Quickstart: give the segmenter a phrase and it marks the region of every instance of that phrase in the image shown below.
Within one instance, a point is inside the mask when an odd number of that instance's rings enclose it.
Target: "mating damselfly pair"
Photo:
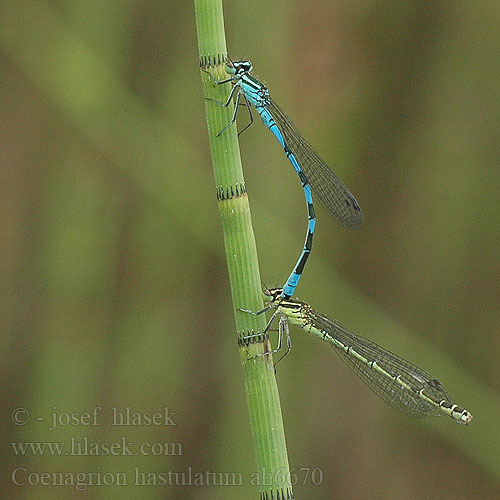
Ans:
[[[277,139],[301,181],[308,210],[308,227],[305,244],[300,257],[283,288],[266,289],[264,295],[269,304],[259,312],[241,309],[245,312],[260,315],[271,309],[275,310],[263,333],[266,334],[274,320],[279,316],[279,347],[271,352],[276,352],[281,348],[284,334],[287,340],[287,353],[290,349],[289,323],[295,324],[328,342],[369,388],[393,407],[413,417],[437,416],[448,415],[459,423],[467,425],[473,417],[468,411],[451,402],[447,391],[438,380],[420,368],[365,338],[351,332],[337,321],[315,311],[306,303],[290,299],[296,288],[311,250],[316,218],[311,190],[325,208],[345,227],[356,228],[363,222],[363,214],[355,198],[298,131],[286,114],[270,97],[268,89],[251,74],[252,64],[248,61],[227,61],[226,68],[229,78],[218,81],[207,71],[217,85],[229,83],[233,86],[225,103],[215,102],[226,107],[235,99],[235,110],[231,121],[218,135],[235,123],[242,96],[250,114],[250,122],[242,131],[253,123],[251,106],[255,107],[265,124]],[[252,336],[243,338],[249,340]]]

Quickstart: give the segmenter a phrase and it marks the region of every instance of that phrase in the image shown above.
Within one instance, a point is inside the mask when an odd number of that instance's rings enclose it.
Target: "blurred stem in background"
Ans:
[[[255,332],[261,332],[265,326],[265,318],[242,313],[239,308],[258,310],[262,308],[262,295],[255,240],[251,223],[250,209],[242,171],[236,127],[231,127],[218,137],[218,133],[231,121],[234,106],[224,107],[206,99],[206,112],[218,204],[221,217],[236,326],[241,338]],[[281,409],[271,354],[256,357],[257,353],[269,352],[269,342],[267,335],[259,338],[259,342],[240,342],[240,355],[244,370],[246,394],[258,469],[257,481],[251,481],[259,484],[261,498],[293,498]],[[205,71],[209,70],[218,81],[228,77],[223,68],[227,57],[221,0],[195,0],[195,7],[200,60],[205,96],[220,102],[227,100],[227,86],[215,84]]]

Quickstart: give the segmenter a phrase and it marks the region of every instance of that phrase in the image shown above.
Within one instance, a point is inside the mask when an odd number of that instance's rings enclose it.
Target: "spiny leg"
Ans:
[[[229,83],[234,81],[234,77],[230,77],[226,79],[220,81],[215,78],[211,72],[203,68],[202,71],[208,74],[214,83],[218,85]]]
[[[250,122],[240,131],[238,132],[238,136],[239,136],[247,129],[252,125],[254,121],[252,113],[251,108],[250,102],[245,98],[245,104],[248,110],[250,118]]]
[[[217,135],[217,138],[221,136],[223,132],[233,125],[236,121],[240,100],[242,93],[241,89],[237,92],[235,106],[233,116],[231,120]],[[232,90],[229,99],[230,101],[233,96],[235,91],[238,87],[234,86]],[[225,104],[222,105],[226,106]]]
[[[226,102],[224,103],[213,98],[207,97],[205,97],[205,99],[213,102],[221,106],[228,107],[234,95],[237,90],[241,91],[240,87],[236,85],[235,84],[232,88],[230,93]]]
[[[291,339],[289,334],[289,330],[287,318],[281,314],[277,309],[271,317],[263,331],[262,334],[255,334],[241,337],[244,339],[248,339],[257,337],[263,334],[265,335],[270,329],[277,315],[280,315],[278,334],[278,343],[276,348],[263,353],[258,353],[250,359],[267,354],[273,354],[278,352],[282,349],[283,343],[283,334],[285,331],[287,342],[287,350],[274,365],[275,370],[278,362],[282,360],[291,349]],[[272,308],[272,304],[259,311],[255,312],[247,309],[239,308],[238,310],[254,315],[260,315],[266,312]]]
[[[287,349],[285,353],[274,363],[274,368],[276,373],[276,367],[279,362],[290,352],[291,348],[291,338],[289,332],[289,327],[288,318],[281,314],[279,322],[279,341],[277,351],[281,350],[283,335],[284,331],[286,335],[287,345]]]
[[[217,134],[218,137],[228,128],[235,123],[239,105],[245,105],[248,110],[250,118],[250,122],[240,131],[238,133],[238,137],[248,128],[252,125],[254,121],[253,116],[251,110],[251,106],[248,100],[246,98],[244,103],[240,103],[240,97],[243,92],[239,86],[235,84],[232,89],[225,103],[212,98],[204,98],[216,103],[222,106],[227,107],[233,98],[236,91],[239,89],[236,100],[235,106],[235,110],[231,122],[223,129]],[[235,83],[235,78],[231,77],[224,80],[218,81],[210,72],[205,69],[202,70],[210,76],[212,81],[218,85],[225,84],[230,82]]]

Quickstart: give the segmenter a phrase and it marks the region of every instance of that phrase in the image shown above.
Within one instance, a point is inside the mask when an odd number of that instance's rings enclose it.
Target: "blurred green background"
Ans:
[[[3,0],[0,4],[2,267],[2,499],[82,498],[207,499],[257,498],[257,489],[249,483],[255,467],[206,130],[192,2],[177,1]],[[257,2],[225,2],[225,19],[230,57],[251,59],[257,74],[303,133],[356,195],[367,221],[361,231],[345,231],[319,209],[314,251],[297,293],[300,299],[431,372],[449,389],[453,400],[475,415],[468,429],[448,419],[413,420],[397,413],[372,394],[327,347],[293,328],[293,350],[277,371],[291,467],[297,471],[296,497],[322,499],[496,499],[500,490],[500,313],[499,204],[500,46],[497,41],[500,12],[496,1]],[[275,139],[258,120],[240,139],[263,280],[269,285],[283,284],[300,252],[306,227],[303,192]],[[91,443],[133,442],[133,453],[144,443],[157,443],[142,454],[128,456],[120,444],[113,454],[74,456],[70,441]],[[113,483],[125,475],[130,486],[47,486],[41,473],[95,473],[87,482]],[[166,425],[112,426],[113,406],[120,412],[169,412]],[[230,478],[204,479],[199,486],[176,485],[188,471],[242,474],[243,485],[223,486]],[[24,452],[11,443],[64,442],[63,452],[27,448]],[[151,482],[170,471],[170,485],[136,486],[136,470]],[[321,471],[321,484],[315,485],[305,471]],[[85,425],[97,406],[97,425]],[[57,414],[59,424],[52,430],[52,414]]]

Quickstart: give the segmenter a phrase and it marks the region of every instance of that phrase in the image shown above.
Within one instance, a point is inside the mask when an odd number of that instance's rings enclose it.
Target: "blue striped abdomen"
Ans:
[[[288,146],[272,115],[266,107],[262,106],[256,106],[256,109],[267,128],[273,133],[284,150],[289,160],[300,179],[304,192],[308,213],[308,225],[306,237],[303,250],[292,272],[283,288],[283,297],[288,298],[293,295],[297,286],[312,248],[312,243],[316,220],[310,184],[295,156]]]

